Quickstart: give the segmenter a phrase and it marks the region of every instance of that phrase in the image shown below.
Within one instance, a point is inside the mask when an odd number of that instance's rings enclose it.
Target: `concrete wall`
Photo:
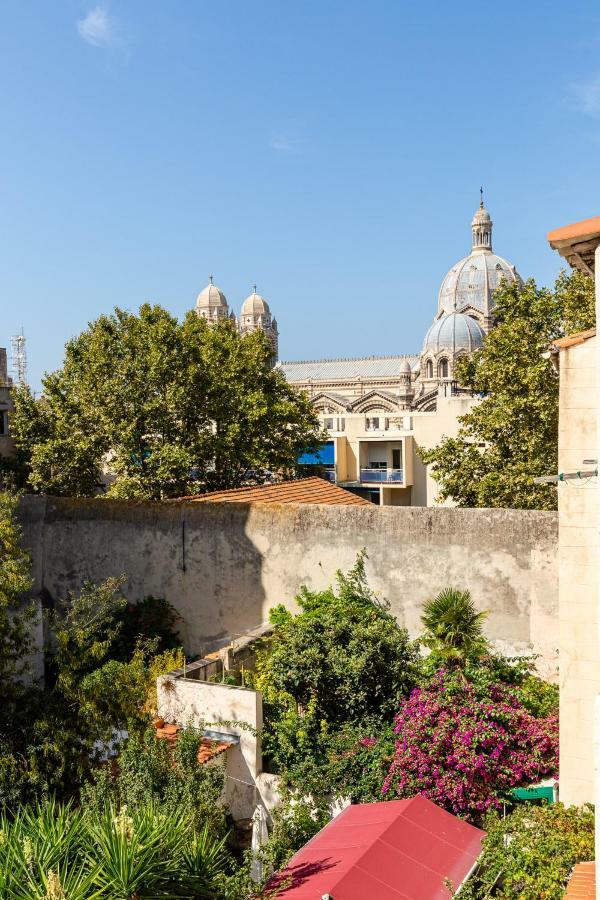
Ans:
[[[280,601],[291,605],[301,583],[319,589],[330,583],[337,568],[349,569],[361,547],[368,549],[368,577],[375,590],[389,601],[398,620],[417,635],[423,601],[446,586],[470,589],[478,606],[492,611],[486,625],[488,635],[507,651],[533,650],[542,655],[541,670],[548,675],[555,671],[558,638],[557,573],[557,514],[547,512],[363,506],[297,506],[225,504],[132,504],[103,500],[82,500],[27,497],[22,500],[20,514],[26,542],[33,556],[36,590],[46,589],[54,598],[79,587],[86,578],[95,581],[123,573],[127,574],[126,593],[133,601],[149,594],[166,597],[182,615],[181,633],[188,652],[200,653],[229,637],[235,637],[267,620],[269,608]]]
[[[559,648],[560,672],[560,799],[568,805],[594,801],[593,723],[595,697],[600,691],[600,659],[598,651],[598,534],[599,492],[597,479],[559,483],[559,613],[560,631]],[[593,338],[560,352],[559,472],[573,472],[594,467],[582,464],[584,459],[597,459],[596,420],[596,354],[598,350],[598,338]]]

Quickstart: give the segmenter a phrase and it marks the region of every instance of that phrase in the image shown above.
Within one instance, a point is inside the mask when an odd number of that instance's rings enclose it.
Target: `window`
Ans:
[[[431,360],[428,360],[426,366],[426,378],[431,379],[433,378],[433,364]]]
[[[8,414],[6,411],[0,410],[0,435],[8,435]]]
[[[387,461],[375,460],[370,460],[369,465],[369,469],[383,470],[387,470]]]
[[[325,418],[324,421],[324,428],[328,431],[333,431],[334,429],[334,419],[332,418]]]
[[[448,359],[440,359],[438,366],[438,374],[440,378],[448,378]]]
[[[365,421],[366,425],[366,430],[379,430],[380,426],[380,421],[379,417],[366,417]]]
[[[345,429],[345,419],[343,418],[338,418],[337,423],[338,428],[336,429],[339,431],[344,431]]]
[[[392,469],[402,469],[402,452],[401,448],[392,448]]]

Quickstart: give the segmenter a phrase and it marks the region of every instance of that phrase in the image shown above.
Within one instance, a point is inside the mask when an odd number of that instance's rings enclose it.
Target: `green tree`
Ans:
[[[515,898],[522,900],[562,900],[568,879],[574,864],[594,859],[594,812],[590,806],[565,808],[562,804],[534,806],[530,804],[516,806],[508,816],[497,813],[490,814],[484,824],[487,834],[483,844],[483,851],[473,875],[461,889],[460,896],[468,900],[511,900]]]
[[[544,353],[553,339],[594,325],[594,289],[592,280],[578,272],[568,275],[563,272],[556,281],[554,291],[537,287],[534,281],[501,285],[496,294],[496,325],[486,337],[484,347],[462,363],[459,369],[459,380],[464,387],[482,395],[481,402],[461,418],[458,436],[444,440],[435,448],[421,451],[422,460],[431,466],[433,476],[440,484],[440,501],[450,498],[460,506],[556,509],[556,490],[552,485],[534,485],[534,477],[556,472],[557,466],[558,412],[558,382]]]
[[[318,421],[307,397],[287,384],[282,374],[270,366],[271,347],[262,331],[242,338],[228,320],[211,327],[192,312],[181,323],[159,306],[143,305],[135,315],[117,308],[111,316],[102,316],[67,344],[63,367],[43,379],[43,397],[36,402],[27,390],[16,391],[13,430],[22,474],[31,488],[56,494],[85,495],[97,494],[103,470],[115,475],[107,493],[112,497],[156,499],[177,496],[204,488],[236,486],[249,470],[262,467],[292,472],[298,454],[317,445],[321,439]]]
[[[398,625],[385,603],[378,600],[370,589],[365,574],[364,553],[360,553],[354,567],[347,574],[337,572],[337,586],[315,593],[304,588],[296,599],[301,611],[295,616],[277,607],[273,618],[278,624],[271,640],[259,655],[254,685],[262,691],[266,707],[263,746],[292,785],[305,789],[308,783],[317,793],[328,792],[330,785],[324,783],[321,767],[327,764],[335,745],[334,736],[345,727],[372,729],[392,716],[399,699],[407,694],[417,681],[418,649],[409,640],[406,630]]]
[[[421,639],[423,644],[430,648],[432,658],[437,665],[454,664],[463,667],[469,658],[480,655],[487,650],[487,642],[483,633],[482,625],[488,614],[488,611],[477,612],[470,592],[447,588],[425,602],[421,619],[425,632]]]

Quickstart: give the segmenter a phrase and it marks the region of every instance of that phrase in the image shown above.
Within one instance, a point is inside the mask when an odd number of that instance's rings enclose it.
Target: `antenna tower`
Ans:
[[[17,384],[26,384],[27,368],[26,339],[22,330],[20,334],[11,337],[11,354],[12,352],[11,365],[14,379]]]

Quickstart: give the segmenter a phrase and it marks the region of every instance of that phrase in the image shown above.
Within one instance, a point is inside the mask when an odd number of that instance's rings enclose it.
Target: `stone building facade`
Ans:
[[[292,384],[308,393],[331,438],[323,458],[331,478],[362,493],[381,505],[433,505],[437,500],[437,486],[420,460],[417,449],[433,447],[444,437],[454,437],[459,427],[458,419],[478,401],[458,383],[455,370],[459,360],[482,347],[484,338],[494,323],[494,294],[502,281],[513,283],[520,280],[515,267],[493,251],[492,237],[493,221],[482,200],[471,221],[471,252],[453,266],[442,280],[434,319],[425,336],[420,353],[394,356],[320,360],[278,363],[281,370]]]

